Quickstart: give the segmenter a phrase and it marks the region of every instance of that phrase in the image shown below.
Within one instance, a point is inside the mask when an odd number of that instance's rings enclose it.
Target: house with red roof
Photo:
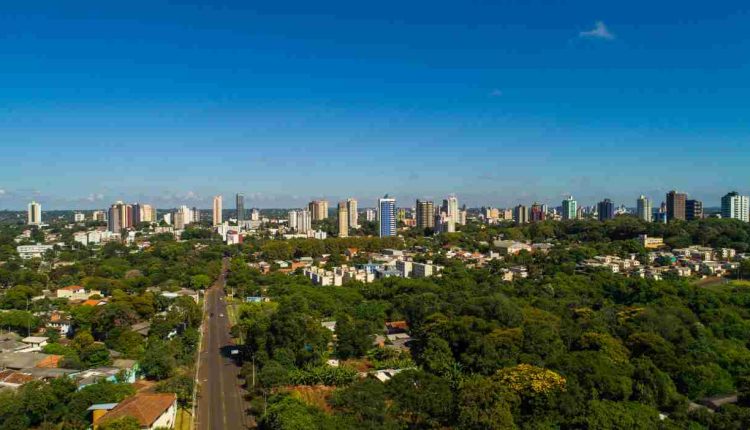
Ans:
[[[175,393],[138,393],[131,397],[125,399],[106,412],[99,408],[95,408],[96,404],[89,409],[94,411],[93,425],[95,430],[99,425],[127,417],[131,417],[137,420],[141,429],[150,430],[158,428],[174,428],[177,411],[177,398]]]

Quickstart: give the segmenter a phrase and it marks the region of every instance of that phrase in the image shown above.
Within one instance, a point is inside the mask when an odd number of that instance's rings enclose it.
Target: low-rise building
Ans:
[[[645,234],[639,235],[639,240],[642,246],[647,249],[657,249],[665,246],[663,238],[655,237],[650,237]]]
[[[529,245],[525,243],[511,240],[495,240],[493,244],[498,250],[501,255],[516,255],[522,251],[532,252],[533,248]]]
[[[41,351],[42,348],[48,344],[48,337],[38,336],[31,336],[24,338],[20,341],[28,346],[19,352],[30,352]]]
[[[49,318],[45,325],[46,329],[57,331],[60,335],[64,337],[72,333],[72,328],[71,321],[68,315],[62,313],[57,311],[53,311],[49,316]]]
[[[102,413],[97,414],[95,410],[93,421],[94,427],[106,423],[125,417],[131,417],[136,419],[140,425],[141,429],[152,430],[159,428],[173,428],[175,424],[177,411],[177,399],[175,394],[171,393],[139,393],[124,400],[109,410]]]
[[[430,277],[439,273],[444,267],[428,263],[413,263],[412,278],[423,278]]]
[[[87,290],[83,287],[75,285],[59,288],[56,292],[56,298],[64,298],[70,300],[86,300],[95,295],[101,296],[101,291],[95,290]]]
[[[0,388],[4,388],[17,389],[21,386],[36,379],[30,374],[25,372],[9,369],[5,369],[0,371]]]
[[[52,245],[36,244],[34,245],[23,245],[17,246],[16,250],[20,257],[23,259],[42,258],[46,252],[53,249],[55,247]]]

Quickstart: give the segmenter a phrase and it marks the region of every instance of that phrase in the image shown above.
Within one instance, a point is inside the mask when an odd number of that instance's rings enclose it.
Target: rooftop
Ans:
[[[151,427],[154,422],[166,411],[173,405],[176,400],[176,395],[172,393],[139,393],[124,400],[102,417],[101,422],[105,422],[128,416],[135,418],[142,427]]]

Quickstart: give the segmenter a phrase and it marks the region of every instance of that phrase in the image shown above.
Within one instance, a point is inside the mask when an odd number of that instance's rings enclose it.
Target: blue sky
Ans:
[[[566,1],[358,2],[274,1],[175,2],[151,1],[108,2],[42,0],[4,4],[0,24],[0,209],[21,209],[33,197],[49,208],[99,208],[119,199],[146,201],[165,207],[185,203],[209,208],[210,196],[223,193],[228,208],[234,192],[245,192],[248,207],[297,207],[312,198],[357,196],[364,207],[386,191],[402,201],[423,197],[439,199],[452,192],[469,205],[506,206],[536,200],[555,205],[569,192],[587,205],[607,196],[630,206],[641,192],[661,202],[666,191],[675,187],[714,206],[728,189],[750,194],[750,6],[745,2]]]

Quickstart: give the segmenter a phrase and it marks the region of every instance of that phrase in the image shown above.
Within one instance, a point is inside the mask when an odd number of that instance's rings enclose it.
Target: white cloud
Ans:
[[[597,21],[594,28],[589,31],[583,31],[579,33],[579,37],[586,38],[595,38],[600,39],[611,40],[615,38],[615,34],[611,33],[603,21]]]
[[[0,197],[4,196],[6,193],[5,189],[0,189]]]
[[[202,199],[201,198],[196,192],[192,191],[189,191],[185,194],[184,199],[191,201],[194,201]]]
[[[90,202],[94,202],[103,200],[104,198],[103,194],[99,193],[93,193],[88,195],[85,200],[89,201]]]

